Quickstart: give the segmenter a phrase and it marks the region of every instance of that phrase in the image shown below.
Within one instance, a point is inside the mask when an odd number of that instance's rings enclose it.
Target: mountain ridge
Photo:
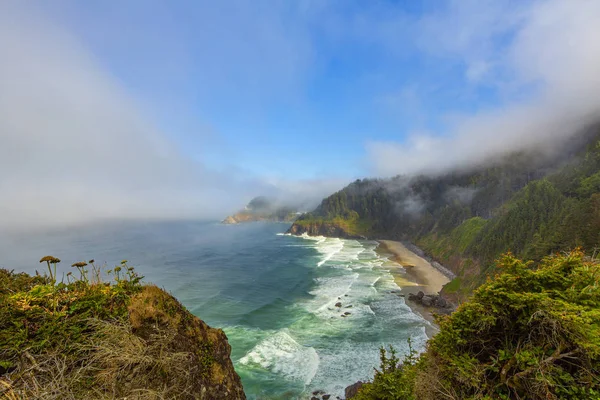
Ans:
[[[591,253],[599,246],[600,214],[600,128],[595,126],[579,134],[561,153],[545,156],[534,150],[510,154],[488,166],[450,172],[436,176],[395,177],[386,179],[368,179],[358,180],[324,199],[316,209],[299,217],[289,229],[288,233],[358,238],[402,240],[416,244],[435,260],[449,268],[458,276],[444,288],[444,294],[456,300],[462,300],[489,277],[494,274],[494,262],[502,253],[510,250],[518,256],[535,261],[555,252],[582,246]]]

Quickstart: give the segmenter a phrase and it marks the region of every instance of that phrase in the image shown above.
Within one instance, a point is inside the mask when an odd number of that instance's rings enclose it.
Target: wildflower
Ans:
[[[72,265],[71,267],[81,268],[87,266],[88,264],[86,262],[82,261],[81,262],[77,262],[73,264]]]
[[[39,262],[42,263],[42,262],[53,263],[60,262],[60,259],[57,258],[53,256],[43,256],[45,257],[41,258]]]
[[[48,256],[45,256],[40,259],[40,263],[45,262],[47,263],[51,281],[52,281],[53,286],[56,281],[56,264],[61,262],[61,260],[53,256],[52,256],[46,255]],[[54,265],[54,274],[50,267],[50,263]]]

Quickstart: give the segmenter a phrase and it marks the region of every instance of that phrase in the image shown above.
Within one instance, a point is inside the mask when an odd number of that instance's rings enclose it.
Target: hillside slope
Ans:
[[[59,259],[48,256],[41,260],[48,262],[50,276],[31,276],[0,269],[0,397],[10,399],[104,399],[108,398],[151,399],[175,398],[180,399],[245,399],[241,382],[230,359],[231,349],[223,330],[212,328],[186,310],[175,298],[156,286],[140,284],[140,278],[126,262],[110,271],[114,277],[114,282],[101,282],[99,271],[91,263],[93,272],[88,274],[85,263],[74,264],[80,276],[76,279],[70,274],[65,282],[57,282],[51,268]]]
[[[290,229],[289,233],[347,237],[404,240],[416,243],[431,256],[452,270],[458,277],[445,288],[445,293],[461,299],[486,279],[493,271],[493,262],[503,252],[510,250],[518,256],[538,260],[551,253],[580,246],[593,254],[600,243],[600,131],[597,127],[582,134],[560,153],[549,157],[534,151],[512,154],[483,167],[473,168],[467,171],[455,171],[436,177],[423,176],[357,180],[342,190],[324,199],[317,209],[298,218]]]

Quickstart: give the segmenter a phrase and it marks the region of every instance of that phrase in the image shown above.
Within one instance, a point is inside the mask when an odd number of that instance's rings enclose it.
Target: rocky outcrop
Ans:
[[[230,357],[231,349],[226,334],[220,329],[213,328],[189,312],[172,296],[156,286],[149,285],[144,287],[143,291],[132,299],[132,303],[129,307],[129,317],[132,328],[132,333],[146,341],[150,346],[155,339],[160,338],[164,358],[172,354],[179,354],[182,358],[180,362],[187,372],[187,376],[184,381],[188,386],[187,390],[194,399],[208,399],[241,400],[246,398],[243,389],[240,378],[235,371]],[[188,398],[185,393],[172,393],[180,398]]]
[[[421,305],[428,307],[432,307],[437,309],[444,313],[451,313],[456,308],[453,304],[440,295],[426,295],[424,292],[420,291],[417,293],[409,293],[407,299]]]
[[[295,223],[288,229],[287,233],[298,235],[306,234],[310,236],[318,236],[335,237],[347,239],[368,239],[364,236],[360,235],[354,235],[347,232],[341,227],[331,222],[322,222],[306,223]]]
[[[357,395],[359,390],[365,384],[361,381],[359,381],[345,388],[345,399],[347,400],[351,399]]]

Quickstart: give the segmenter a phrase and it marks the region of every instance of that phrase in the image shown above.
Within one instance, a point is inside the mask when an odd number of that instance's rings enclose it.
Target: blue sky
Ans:
[[[143,104],[162,129],[191,157],[199,157],[212,165],[238,164],[257,174],[278,172],[294,179],[330,175],[352,178],[371,174],[364,150],[367,141],[402,141],[408,132],[423,130],[444,134],[444,116],[450,113],[472,112],[499,101],[498,88],[486,81],[470,81],[465,70],[471,66],[459,56],[436,49],[436,32],[428,32],[427,20],[451,14],[456,5],[439,1],[377,1],[367,2],[283,1],[235,2],[187,1],[172,2],[140,1],[119,2],[88,1],[45,4],[47,14],[69,30],[128,91]],[[502,38],[485,38],[493,47],[502,48]],[[225,148],[231,159],[221,156]]]
[[[17,220],[54,221],[124,217],[213,217],[238,208],[255,195],[270,194],[293,199],[308,197],[317,200],[357,178],[421,173],[434,174],[484,163],[505,152],[557,142],[600,117],[600,40],[600,1],[580,0],[576,8],[568,0],[449,0],[371,1],[297,0],[155,1],[157,0],[0,2],[0,130],[0,190],[9,194],[0,200],[0,209]]]

